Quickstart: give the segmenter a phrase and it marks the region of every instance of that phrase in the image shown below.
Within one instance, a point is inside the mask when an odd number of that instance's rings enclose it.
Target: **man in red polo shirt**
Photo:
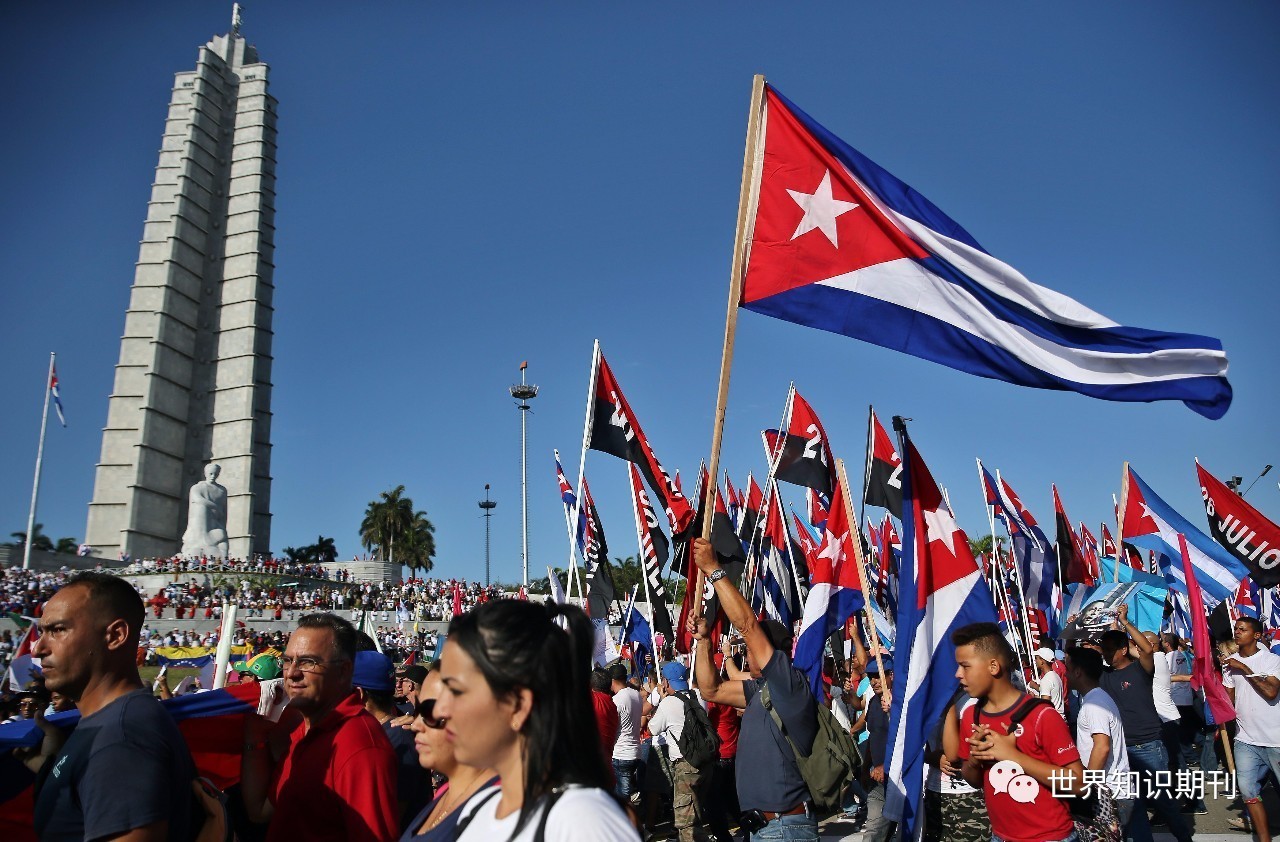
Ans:
[[[269,823],[266,842],[289,840],[359,840],[363,842],[388,842],[398,837],[395,754],[378,720],[366,711],[351,686],[357,635],[350,623],[331,614],[318,613],[302,617],[287,646],[281,665],[289,711],[301,716],[301,722],[288,733],[253,713],[247,717],[242,765],[242,793],[250,819]]]

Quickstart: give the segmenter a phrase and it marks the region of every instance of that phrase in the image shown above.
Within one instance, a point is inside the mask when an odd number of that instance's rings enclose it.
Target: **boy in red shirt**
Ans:
[[[948,712],[944,740],[946,754],[962,759],[961,773],[971,786],[982,787],[995,842],[1057,842],[1076,839],[1066,798],[1083,791],[1083,766],[1066,722],[1051,705],[1035,704],[1033,698],[1014,687],[1009,677],[1016,656],[995,623],[976,623],[959,628],[951,635],[958,667],[956,676],[967,693],[979,701],[959,719],[953,708]],[[1015,714],[1031,703],[1035,705],[1016,726],[1011,724]]]

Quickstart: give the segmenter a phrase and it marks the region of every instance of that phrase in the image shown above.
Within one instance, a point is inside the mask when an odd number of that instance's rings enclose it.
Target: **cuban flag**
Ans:
[[[854,526],[850,524],[841,483],[837,482],[820,549],[811,568],[811,588],[805,601],[800,630],[795,643],[793,664],[808,675],[815,698],[824,699],[822,669],[825,644],[834,632],[844,629],[848,619],[866,604],[859,578],[854,543],[857,539]]]
[[[60,423],[65,428],[66,424],[63,407],[60,398],[59,381],[56,372],[56,367],[52,367],[49,388]]]
[[[766,525],[760,550],[762,557],[759,562],[758,585],[761,592],[761,605],[769,616],[790,627],[799,613],[802,596],[797,593],[797,580],[790,557],[791,542],[781,515],[781,503],[775,483],[772,496],[767,504]]]
[[[1055,558],[1049,554],[1050,543],[1034,518],[998,470],[994,480],[979,461],[984,487],[988,488],[988,495],[995,494],[995,514],[1004,523],[1012,544],[1017,581],[1031,609],[1043,612],[1051,621],[1050,635],[1056,635],[1060,629],[1057,623],[1062,603],[1062,596],[1055,577]]]
[[[571,527],[575,542],[580,551],[584,545],[587,520],[587,512],[577,508],[577,496],[565,475],[560,460],[559,451],[555,449],[556,472],[566,516],[566,524],[572,524],[575,512],[577,516],[576,528]]]
[[[1233,394],[1226,378],[1227,358],[1218,339],[1121,325],[1064,295],[1034,283],[986,251],[968,232],[924,197],[827,130],[766,85],[751,192],[756,199],[740,306],[755,312],[860,339],[976,375],[1031,387],[1070,391],[1116,401],[1181,400],[1198,413],[1215,420],[1227,411]]]
[[[905,431],[901,453],[905,467],[903,474],[903,552],[894,664],[896,683],[890,716],[887,755],[885,817],[899,822],[902,838],[912,839],[921,817],[924,777],[923,756],[926,740],[958,686],[951,634],[956,629],[975,622],[998,622],[993,598],[964,532],[957,524],[934,479]]]
[[[27,684],[40,675],[40,660],[32,655],[34,643],[38,635],[37,622],[35,618],[21,617],[21,621],[27,624],[25,629],[15,649],[6,678],[6,683],[10,692],[17,693],[26,689]]]
[[[1205,609],[1234,597],[1242,580],[1249,574],[1247,568],[1229,552],[1191,524],[1156,494],[1130,467],[1125,476],[1125,503],[1123,537],[1125,542],[1153,552],[1166,560],[1162,567],[1172,589],[1187,593],[1187,585],[1183,565],[1174,562],[1181,559],[1178,534],[1186,535],[1189,561],[1195,567]],[[1192,604],[1193,613],[1200,607]]]

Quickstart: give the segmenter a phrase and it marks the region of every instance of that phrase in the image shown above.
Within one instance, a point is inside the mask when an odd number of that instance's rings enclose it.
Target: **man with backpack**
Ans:
[[[752,839],[758,839],[762,830],[770,838],[786,838],[795,842],[818,842],[817,818],[810,789],[800,765],[819,754],[816,743],[819,732],[819,710],[806,676],[793,666],[787,654],[791,652],[792,631],[778,621],[757,621],[747,602],[720,566],[709,541],[699,538],[692,543],[695,562],[714,590],[725,616],[742,635],[746,645],[751,680],[722,681],[714,666],[712,645],[706,619],[691,619],[690,630],[698,644],[694,657],[697,686],[705,701],[731,705],[744,710],[739,736],[737,790],[743,812],[744,830],[752,831]],[[837,806],[843,788],[835,785]]]
[[[662,698],[649,722],[649,730],[655,737],[660,736],[665,740],[672,768],[674,825],[680,842],[694,842],[695,829],[701,822],[702,811],[699,798],[702,785],[708,777],[718,755],[718,741],[700,701],[690,690],[687,667],[674,661],[662,666],[660,690]]]

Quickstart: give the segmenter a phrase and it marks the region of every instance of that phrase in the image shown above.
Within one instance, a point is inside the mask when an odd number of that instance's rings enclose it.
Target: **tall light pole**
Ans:
[[[479,502],[478,505],[483,511],[483,516],[485,520],[485,573],[486,587],[490,586],[490,520],[492,516],[492,511],[497,505],[496,501],[492,501],[489,495],[490,485],[486,483],[485,487],[486,495],[485,500]]]
[[[522,492],[522,581],[524,586],[528,588],[528,565],[529,561],[528,546],[527,468],[527,419],[530,408],[529,401],[538,395],[538,386],[526,383],[527,361],[520,364],[521,383],[511,386],[510,391],[511,396],[520,401],[518,407],[521,411],[521,433],[522,451],[521,464],[522,480],[521,484]]]

